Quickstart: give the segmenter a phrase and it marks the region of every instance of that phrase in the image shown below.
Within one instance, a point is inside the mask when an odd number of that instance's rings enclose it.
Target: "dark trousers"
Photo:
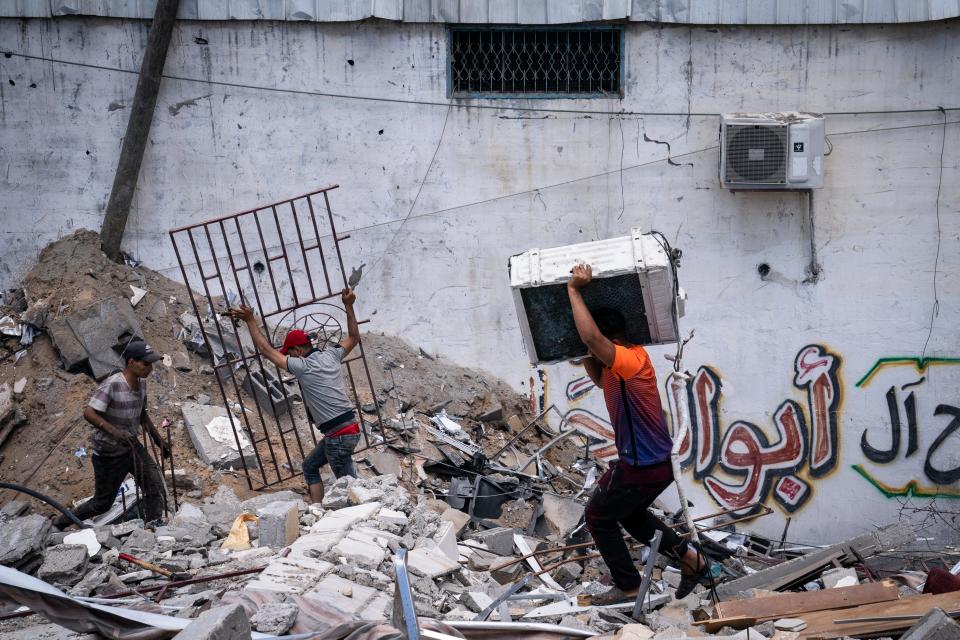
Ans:
[[[586,507],[586,522],[598,549],[611,573],[613,583],[623,591],[639,588],[641,578],[628,549],[621,531],[621,526],[638,541],[649,542],[657,530],[663,532],[659,551],[676,560],[686,553],[687,543],[670,528],[648,511],[652,503],[673,481],[672,467],[669,461],[648,467],[634,467],[622,462],[616,463],[602,476]]]
[[[336,478],[347,476],[357,477],[356,471],[352,456],[355,449],[360,440],[360,434],[352,434],[332,437],[325,437],[303,461],[303,472],[307,485],[321,483],[320,469],[328,463]]]
[[[94,453],[91,458],[94,471],[95,487],[94,497],[76,509],[74,513],[78,519],[82,520],[99,515],[109,510],[115,499],[118,490],[128,474],[133,476],[141,494],[140,510],[145,522],[151,522],[161,517],[164,505],[164,492],[162,476],[156,464],[142,444],[137,442],[132,450],[120,456],[104,456]],[[58,527],[66,526],[72,522],[61,516],[56,523]]]

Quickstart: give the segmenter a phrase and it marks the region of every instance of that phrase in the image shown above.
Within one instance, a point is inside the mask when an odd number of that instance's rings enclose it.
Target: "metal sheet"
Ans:
[[[417,23],[564,24],[615,20],[689,24],[828,24],[903,23],[950,19],[960,16],[960,0],[794,0],[787,2],[776,0],[364,0],[182,0],[177,17],[189,20],[277,20],[331,22],[348,22],[374,18]],[[0,17],[47,17],[77,15],[146,19],[151,19],[157,0],[0,0]]]

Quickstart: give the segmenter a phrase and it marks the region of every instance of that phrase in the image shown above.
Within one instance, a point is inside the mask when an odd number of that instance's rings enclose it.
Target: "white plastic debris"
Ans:
[[[145,296],[147,294],[147,290],[131,285],[130,286],[133,293],[130,299],[131,305],[135,307]]]
[[[84,545],[87,549],[88,556],[93,557],[101,550],[102,546],[97,539],[95,529],[84,529],[77,532],[66,535],[63,540],[64,544]]]
[[[445,410],[442,410],[432,418],[433,422],[443,431],[451,435],[457,435],[464,432],[463,431],[462,427],[457,423],[448,417]]]
[[[22,335],[22,325],[16,321],[11,316],[7,315],[0,319],[0,334],[8,336],[14,336],[18,337]]]

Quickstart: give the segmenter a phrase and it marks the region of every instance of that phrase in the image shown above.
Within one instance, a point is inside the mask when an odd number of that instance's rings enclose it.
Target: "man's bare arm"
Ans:
[[[353,305],[356,299],[356,295],[352,289],[347,288],[342,291],[342,299],[347,319],[347,324],[348,336],[340,343],[344,350],[344,357],[352,351],[359,342],[360,333]]]
[[[244,321],[247,327],[254,345],[259,353],[284,370],[287,370],[287,357],[279,351],[275,349],[268,339],[264,336],[256,322],[253,310],[248,307],[242,305],[228,310],[228,315],[232,318]]]
[[[574,266],[567,289],[575,323],[579,336],[592,355],[609,368],[613,364],[616,352],[614,343],[602,335],[584,301],[580,290],[592,280],[592,271],[589,265],[578,264]]]
[[[588,356],[581,361],[588,376],[598,388],[601,384],[601,380],[602,366],[599,360],[598,360],[592,356]]]
[[[122,444],[129,444],[129,435],[112,424],[99,412],[88,405],[84,408],[83,415],[84,419],[94,427],[103,431],[112,437],[118,442]]]

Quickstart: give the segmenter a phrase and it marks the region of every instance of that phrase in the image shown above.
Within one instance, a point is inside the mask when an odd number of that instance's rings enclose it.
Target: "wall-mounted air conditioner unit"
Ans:
[[[825,138],[824,120],[822,115],[809,113],[785,112],[758,114],[733,113],[721,115],[720,148],[720,177],[722,188],[741,190],[804,190],[822,187]]]
[[[579,262],[591,264],[594,280],[582,292],[589,309],[607,307],[619,310],[626,320],[629,340],[635,344],[647,345],[677,342],[674,313],[683,316],[685,296],[676,284],[671,257],[656,236],[633,229],[629,236],[548,249],[532,249],[509,259],[509,276],[526,350],[533,364],[563,361],[588,355],[574,324],[566,287],[572,266]]]

